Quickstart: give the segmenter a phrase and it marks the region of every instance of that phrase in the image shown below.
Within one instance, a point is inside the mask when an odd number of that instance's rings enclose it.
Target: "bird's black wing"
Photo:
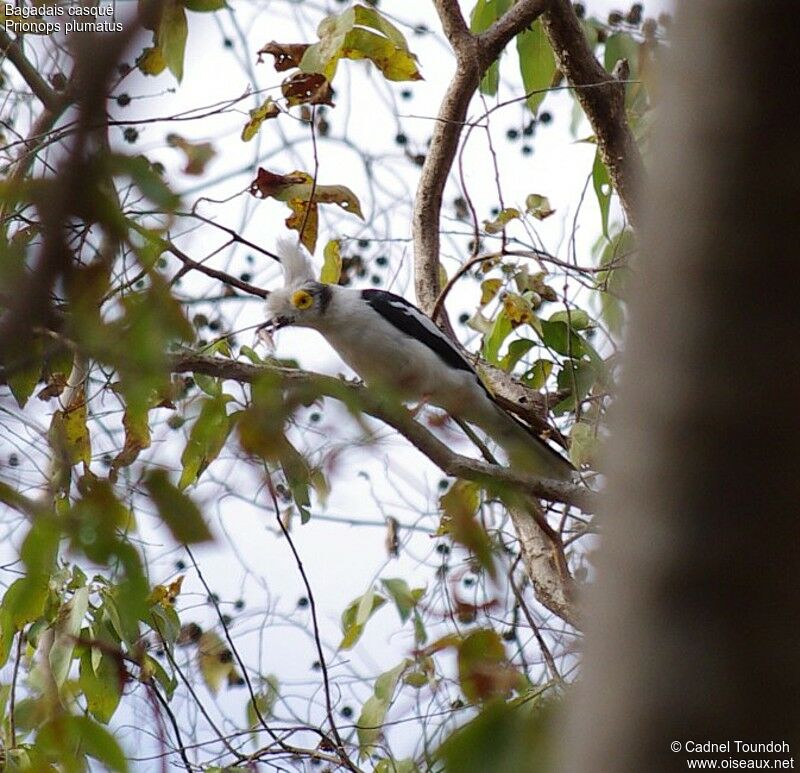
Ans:
[[[386,291],[374,289],[361,290],[361,297],[378,313],[398,330],[406,335],[422,342],[432,350],[446,363],[453,368],[470,372],[489,397],[509,419],[532,437],[569,470],[574,469],[570,462],[566,459],[532,428],[497,404],[493,396],[480,379],[471,363],[466,359],[447,336],[437,327],[433,321],[412,304],[400,296]]]
[[[370,306],[375,311],[402,333],[419,341],[427,346],[452,368],[468,371],[474,373],[474,369],[470,362],[466,359],[447,336],[437,327],[433,321],[412,304],[400,296],[383,290],[368,289],[361,291],[361,296]]]

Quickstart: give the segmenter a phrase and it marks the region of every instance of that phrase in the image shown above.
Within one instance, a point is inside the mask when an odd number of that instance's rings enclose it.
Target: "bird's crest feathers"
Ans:
[[[291,238],[279,238],[276,243],[276,250],[279,255],[284,274],[284,287],[289,288],[300,285],[307,281],[315,279],[315,273],[310,258],[303,248]]]

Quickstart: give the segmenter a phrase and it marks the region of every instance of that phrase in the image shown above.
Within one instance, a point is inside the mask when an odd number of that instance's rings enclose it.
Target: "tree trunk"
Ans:
[[[563,735],[561,772],[685,771],[687,757],[710,756],[670,751],[672,741],[787,741],[800,756],[800,584],[797,559],[800,542],[800,406],[797,399],[800,370],[800,125],[798,118],[797,44],[800,24],[796,2],[695,0],[681,3],[659,111],[662,124],[652,176],[638,290],[633,299],[625,378],[611,448],[606,538],[599,559],[597,587],[586,603],[588,632],[585,668]],[[737,754],[735,744],[724,757],[771,758],[770,754]]]

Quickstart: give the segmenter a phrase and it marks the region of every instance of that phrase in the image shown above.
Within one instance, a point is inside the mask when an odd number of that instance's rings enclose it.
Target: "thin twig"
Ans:
[[[212,592],[197,562],[193,553],[188,545],[183,546],[190,559],[199,579],[205,590],[208,598],[212,601],[229,646],[236,659],[246,683],[252,705],[259,721],[263,728],[274,740],[278,740],[276,733],[269,727],[261,711],[246,667],[230,634],[227,624],[219,606],[216,596]]]
[[[180,755],[186,769],[190,773],[193,769],[186,753],[179,726],[176,718],[164,696],[163,697],[155,684],[151,682],[147,685],[153,693],[168,717],[173,728],[175,734],[177,750]]]
[[[513,576],[514,570],[520,559],[519,557],[514,563],[509,574],[509,581],[517,602],[525,617],[536,639],[547,667],[551,674],[552,678],[560,684],[563,684],[563,678],[557,668],[553,657],[524,599],[521,591],[516,584]]]
[[[315,598],[301,558],[288,530],[281,517],[280,508],[274,486],[271,477],[267,471],[267,487],[270,493],[277,523],[290,548],[305,588],[311,614],[314,633],[314,638],[322,674],[327,718],[336,743],[337,750],[343,764],[350,770],[355,771],[359,770],[352,762],[346,752],[333,715],[333,708],[331,696],[329,676],[325,657],[322,647],[317,615]]]
[[[16,731],[15,718],[16,696],[16,686],[21,658],[24,635],[22,630],[17,633],[17,645],[10,689],[9,704],[9,724],[11,743],[11,749],[16,748]]]

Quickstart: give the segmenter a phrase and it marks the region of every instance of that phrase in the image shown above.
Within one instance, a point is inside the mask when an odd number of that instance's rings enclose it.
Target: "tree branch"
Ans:
[[[48,111],[59,112],[59,108],[64,99],[49,85],[36,68],[25,55],[18,41],[11,38],[4,29],[0,28],[0,53],[6,56],[15,67],[33,93],[41,102]]]
[[[238,289],[249,294],[264,298],[269,295],[269,291],[262,289],[229,274],[225,272],[214,269],[192,259],[172,242],[168,240],[163,240],[167,250],[183,263],[183,267],[173,279],[173,283],[178,278],[191,270],[195,270],[220,281],[224,284]]]
[[[530,579],[537,600],[550,611],[576,628],[580,628],[579,613],[576,597],[575,583],[569,571],[562,543],[558,535],[550,536],[540,525],[542,521],[546,522],[541,505],[533,499],[529,499],[525,506],[511,506],[508,510],[520,543],[520,551],[527,574]]]
[[[486,31],[477,37],[471,34],[455,0],[433,0],[444,31],[456,55],[456,70],[443,99],[433,130],[429,149],[421,173],[413,208],[412,225],[415,256],[415,287],[418,304],[426,313],[431,314],[441,289],[439,280],[440,216],[444,190],[455,156],[469,105],[484,73],[512,38],[536,19],[547,7],[547,0],[521,0]],[[442,314],[440,324],[455,339],[452,328],[446,315]]]
[[[639,214],[638,190],[645,174],[637,144],[627,123],[625,107],[625,85],[602,67],[589,46],[582,28],[569,0],[551,0],[548,10],[542,15],[543,25],[556,57],[560,69],[570,84],[594,131],[600,152],[628,220],[634,228],[638,228]]]
[[[514,5],[488,29],[478,36],[479,46],[481,50],[481,66],[484,71],[498,58],[507,44],[518,34],[533,23],[544,12],[550,4],[550,0],[523,0]]]
[[[537,477],[467,457],[455,452],[418,422],[407,409],[399,405],[390,405],[359,384],[344,381],[338,378],[296,369],[267,365],[257,366],[242,362],[192,354],[181,354],[173,357],[169,368],[174,372],[194,372],[244,383],[250,383],[267,373],[278,376],[283,387],[312,386],[321,395],[355,404],[366,414],[392,427],[448,475],[489,485],[506,485],[526,495],[574,506],[585,512],[594,512],[597,504],[597,495],[582,485]]]
[[[537,498],[573,505],[585,512],[594,511],[598,496],[581,485],[539,478],[457,454],[414,419],[411,413],[401,405],[390,405],[362,386],[333,377],[269,365],[256,366],[246,363],[191,354],[173,356],[170,369],[176,372],[193,372],[250,384],[266,373],[279,378],[283,388],[312,386],[316,394],[341,400],[392,427],[449,476],[476,482],[501,495],[506,502],[522,546],[523,559],[538,599],[545,607],[573,626],[578,626],[579,615],[575,598],[574,582],[569,572],[563,544],[559,536],[548,523]]]

